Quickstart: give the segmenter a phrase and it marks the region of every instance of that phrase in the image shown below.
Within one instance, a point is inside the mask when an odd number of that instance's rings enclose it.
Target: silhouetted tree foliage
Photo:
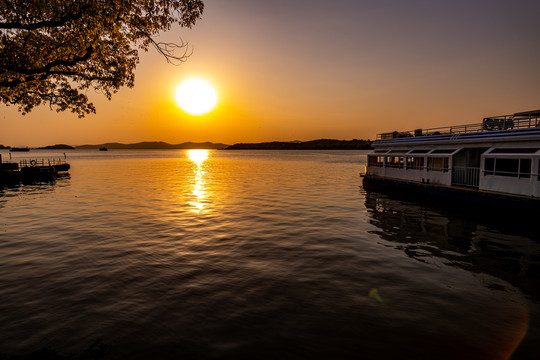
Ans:
[[[146,51],[153,46],[171,63],[185,62],[188,46],[182,42],[178,44],[157,42],[154,38],[160,31],[167,30],[175,23],[190,28],[201,15],[204,7],[202,0],[0,0],[0,98],[3,103],[18,105],[21,112],[26,113],[42,103],[47,103],[58,111],[70,110],[82,117],[86,114],[95,112],[95,108],[86,95],[87,89],[94,89],[109,98],[123,86],[133,87],[135,66],[138,62],[138,50]]]

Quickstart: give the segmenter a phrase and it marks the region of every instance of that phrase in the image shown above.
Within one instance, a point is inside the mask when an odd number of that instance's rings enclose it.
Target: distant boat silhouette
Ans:
[[[27,152],[31,150],[27,147],[13,147],[9,150],[12,152]]]
[[[99,151],[108,151],[108,149],[104,146],[103,146],[99,148]]]

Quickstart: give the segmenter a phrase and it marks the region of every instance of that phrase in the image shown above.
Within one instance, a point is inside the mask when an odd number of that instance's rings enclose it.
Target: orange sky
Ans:
[[[175,41],[180,38],[191,43],[194,52],[187,62],[179,66],[170,65],[154,51],[143,53],[136,74],[135,89],[123,89],[109,101],[100,94],[90,93],[98,112],[81,119],[70,113],[57,113],[44,106],[23,117],[14,107],[0,106],[0,144],[14,146],[40,146],[62,143],[73,145],[113,142],[165,141],[171,143],[212,141],[225,143],[291,140],[372,138],[380,132],[480,122],[486,115],[499,115],[540,108],[540,55],[538,18],[540,11],[539,1],[468,0],[443,1],[357,0],[275,0],[266,2],[247,0],[206,0],[205,14],[192,30],[174,28],[159,39]],[[204,78],[215,86],[219,96],[217,108],[210,114],[198,117],[187,115],[175,106],[174,90],[182,80],[194,76]]]

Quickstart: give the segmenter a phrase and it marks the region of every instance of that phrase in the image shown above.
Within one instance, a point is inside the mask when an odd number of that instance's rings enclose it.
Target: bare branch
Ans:
[[[166,61],[174,65],[178,65],[185,62],[189,56],[191,56],[192,52],[189,48],[189,43],[185,42],[182,39],[180,44],[160,42],[156,42],[149,33],[140,27],[136,24],[133,24],[153,46],[161,55],[165,57]],[[183,53],[180,55],[175,55],[176,50],[183,49]]]
[[[167,62],[172,64],[177,65],[186,61],[192,55],[193,51],[192,49],[189,49],[189,43],[182,42],[181,44],[170,43],[166,43],[162,42],[156,43],[152,38],[151,40],[153,45],[157,50],[160,54],[164,56]],[[183,53],[179,56],[174,53],[179,49],[183,49]]]

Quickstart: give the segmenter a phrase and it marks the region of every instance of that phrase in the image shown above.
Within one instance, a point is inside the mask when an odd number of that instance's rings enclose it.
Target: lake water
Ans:
[[[65,151],[71,167],[69,176],[50,183],[0,189],[0,358],[153,359],[540,359],[540,235],[536,229],[525,224],[483,221],[452,211],[363,191],[359,175],[365,165],[365,152],[359,151],[102,151]],[[14,155],[14,160],[32,157],[63,158],[63,151],[33,151]],[[4,161],[10,154],[2,151]]]

